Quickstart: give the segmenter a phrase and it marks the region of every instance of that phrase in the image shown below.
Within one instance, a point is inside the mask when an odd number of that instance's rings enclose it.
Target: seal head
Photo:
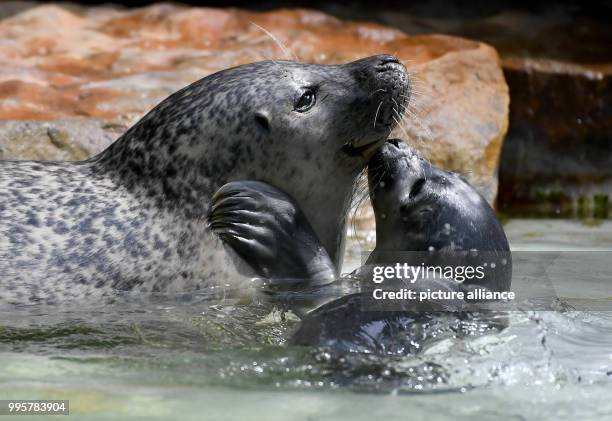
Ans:
[[[289,194],[298,202],[334,261],[338,264],[346,209],[356,177],[372,154],[388,137],[395,124],[394,115],[410,95],[410,83],[405,67],[393,56],[379,55],[340,65],[307,64],[288,61],[266,61],[239,66],[213,74],[175,93],[149,113],[96,160],[103,170],[121,178],[121,183],[158,199],[160,207],[171,207],[191,217],[203,217],[209,212],[208,199],[225,183],[237,180],[259,180],[270,184]]]
[[[496,263],[483,281],[486,287],[496,291],[509,291],[511,279],[511,262],[510,249],[505,233],[494,211],[485,199],[460,175],[438,168],[421,157],[409,146],[396,139],[391,139],[373,156],[368,165],[368,178],[370,189],[370,196],[376,220],[376,248],[368,263],[374,263],[386,252],[420,252],[433,253],[430,264],[446,259],[455,265],[479,265],[483,263]]]

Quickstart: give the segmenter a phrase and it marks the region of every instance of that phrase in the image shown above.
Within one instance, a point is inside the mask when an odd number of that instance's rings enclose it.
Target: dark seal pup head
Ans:
[[[386,252],[422,252],[433,253],[442,264],[445,257],[454,265],[462,264],[476,266],[485,263],[497,263],[487,270],[487,275],[481,284],[493,290],[504,291],[509,290],[511,279],[511,260],[509,244],[496,214],[484,198],[458,174],[442,170],[421,157],[407,145],[397,140],[389,140],[372,158],[367,166],[371,199],[375,214],[377,246],[369,262],[373,263]]]
[[[410,94],[409,78],[404,67],[394,56],[380,55],[340,65],[309,64],[286,61],[268,61],[249,64],[221,71],[202,79],[170,96],[156,107],[98,158],[99,163],[124,179],[122,184],[132,184],[154,197],[192,217],[205,216],[208,210],[208,200],[219,187],[231,181],[249,179],[267,182],[290,194],[299,202],[322,242],[333,257],[337,254],[339,232],[343,231],[344,208],[350,197],[355,178],[373,152],[389,135],[394,125],[394,107],[400,107]],[[330,229],[330,222],[336,229]]]

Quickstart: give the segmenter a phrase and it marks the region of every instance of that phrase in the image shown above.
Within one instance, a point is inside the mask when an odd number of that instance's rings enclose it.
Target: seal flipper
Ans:
[[[303,212],[292,197],[267,183],[256,181],[235,181],[224,185],[213,196],[209,217],[210,228],[227,245],[233,248],[253,269],[257,275],[270,280],[276,287],[288,285],[300,287],[308,287],[324,285],[333,282],[335,278],[335,270],[329,255],[320,242]]]

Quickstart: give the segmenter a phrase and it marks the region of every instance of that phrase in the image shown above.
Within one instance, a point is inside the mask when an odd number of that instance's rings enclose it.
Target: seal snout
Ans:
[[[416,187],[414,191],[420,190],[423,186],[420,181],[423,177],[424,171],[423,163],[421,159],[414,149],[410,146],[398,139],[388,139],[376,152],[368,162],[368,176],[375,190],[388,190],[391,185],[395,185],[395,181],[400,181],[406,192],[413,191],[412,187]],[[417,195],[406,194],[405,196],[411,198]]]
[[[354,99],[350,102],[353,106],[352,110],[357,112],[353,121],[357,122],[353,136],[346,144],[345,152],[351,156],[361,156],[367,160],[382,145],[393,129],[401,120],[405,112],[410,90],[409,76],[405,67],[398,58],[391,55],[384,54],[365,58],[347,64],[344,68],[348,70],[351,78],[355,82]]]
[[[409,98],[409,84],[408,75],[405,67],[396,57],[389,55],[376,56],[372,69],[374,70],[372,91],[374,98],[377,103],[374,124],[374,128],[380,131],[390,130],[401,120],[401,116],[404,112],[404,108]]]
[[[370,159],[368,166],[373,168],[377,166],[376,164],[380,164],[384,163],[387,168],[391,168],[397,165],[401,161],[406,162],[404,163],[412,162],[418,155],[414,149],[399,139],[391,138],[386,140],[383,144]]]

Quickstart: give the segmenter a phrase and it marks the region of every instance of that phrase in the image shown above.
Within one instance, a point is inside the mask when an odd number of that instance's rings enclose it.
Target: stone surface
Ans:
[[[98,119],[75,119],[56,120],[48,121],[36,121],[30,120],[26,121],[12,120],[0,121],[0,159],[19,159],[23,157],[36,160],[83,160],[101,151],[106,147],[124,131],[126,127],[103,122]]]
[[[408,113],[396,135],[414,142],[435,163],[464,173],[491,202],[496,196],[498,158],[508,119],[508,92],[495,50],[482,43],[454,37],[438,35],[410,37],[397,30],[370,23],[342,21],[320,12],[296,9],[258,13],[232,9],[208,9],[159,4],[140,9],[125,10],[109,7],[88,8],[47,5],[26,9],[13,7],[0,22],[0,119],[10,121],[0,124],[0,152],[3,159],[81,159],[98,151],[167,95],[196,80],[218,70],[244,63],[266,59],[288,58],[321,63],[340,63],[379,53],[392,53],[402,59],[413,75],[415,91]]]
[[[610,205],[607,198],[612,192],[612,65],[603,65],[567,63],[554,60],[514,58],[505,60],[505,74],[513,93],[510,117],[510,129],[503,148],[503,158],[500,168],[501,187],[498,201],[500,209],[512,214],[533,215],[593,217],[608,217]]]
[[[498,207],[503,212],[516,215],[600,216],[609,214],[608,198],[612,193],[612,34],[610,29],[609,10],[599,12],[556,2],[546,2],[530,9],[517,10],[497,2],[482,3],[470,9],[470,3],[447,1],[455,9],[450,12],[440,9],[440,2],[424,3],[402,11],[381,9],[368,11],[369,18],[383,24],[401,29],[410,34],[446,33],[486,42],[498,49],[511,96],[509,129],[501,155]],[[360,17],[359,11],[349,8],[336,7],[335,14],[345,17]],[[485,9],[483,13],[474,13],[478,9]]]
[[[604,217],[609,213],[608,197],[612,192],[612,34],[608,22],[583,15],[574,15],[561,8],[550,10],[549,14],[503,13],[475,22],[465,23],[450,32],[491,42],[499,51],[511,96],[509,130],[502,153],[498,202],[500,210],[510,214],[559,216]]]

